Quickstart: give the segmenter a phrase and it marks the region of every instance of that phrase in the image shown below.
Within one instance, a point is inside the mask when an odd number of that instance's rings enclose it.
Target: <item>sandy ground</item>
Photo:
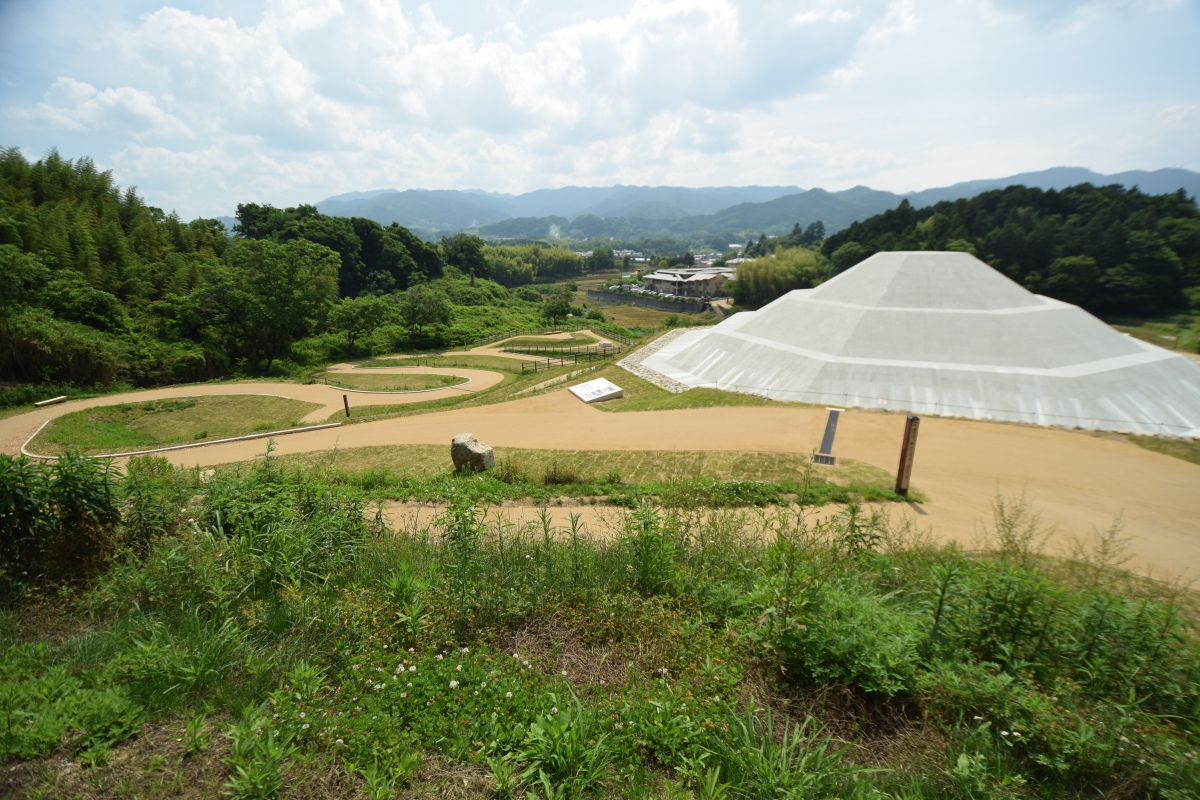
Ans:
[[[897,505],[896,514],[911,515],[941,538],[974,545],[976,528],[991,520],[990,500],[998,494],[1024,494],[1046,524],[1058,527],[1048,550],[1059,552],[1072,535],[1087,536],[1121,518],[1140,567],[1166,577],[1200,573],[1200,467],[1126,443],[1086,433],[1024,426],[926,417],[922,420],[913,476],[913,487],[929,498],[925,505]],[[717,408],[608,414],[577,401],[566,389],[497,405],[446,411],[279,437],[277,454],[388,444],[447,444],[458,433],[471,432],[490,445],[529,448],[620,450],[631,449],[811,452],[819,445],[827,413],[820,409],[766,408]],[[842,415],[833,454],[895,470],[905,416],[851,410]],[[327,404],[314,418],[340,408],[341,395],[328,387],[285,384],[236,384],[155,390],[135,394],[135,399],[243,392],[281,394]],[[250,459],[265,450],[260,440],[190,449],[167,454],[175,464],[203,466]],[[41,421],[73,409],[119,401],[111,397],[54,407],[0,421],[0,442],[12,454]],[[380,395],[350,395],[354,404],[379,404]]]
[[[316,403],[321,405],[301,419],[302,423],[317,424],[344,409],[342,394],[347,396],[352,414],[355,407],[414,403],[464,395],[492,387],[503,380],[503,374],[491,371],[459,368],[374,368],[367,374],[429,374],[456,375],[470,379],[468,383],[429,391],[396,393],[346,392],[321,384],[308,385],[279,382],[250,382],[169,387],[67,402],[0,420],[0,451],[12,455],[19,454],[21,446],[44,422],[71,412],[92,407],[170,398],[244,394],[269,395]],[[353,371],[352,365],[342,364],[329,371]]]

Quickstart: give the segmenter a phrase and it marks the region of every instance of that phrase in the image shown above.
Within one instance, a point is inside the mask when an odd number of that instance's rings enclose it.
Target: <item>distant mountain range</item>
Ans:
[[[758,186],[693,188],[662,186],[565,187],[511,195],[472,190],[382,190],[346,193],[316,203],[322,214],[365,217],[387,225],[394,221],[429,238],[469,229],[486,238],[539,238],[549,236],[639,238],[659,236],[729,238],[733,241],[762,233],[777,234],[821,219],[830,233],[897,206],[904,198],[918,208],[942,201],[973,197],[982,192],[1018,184],[1046,189],[1060,189],[1080,183],[1134,185],[1150,195],[1185,190],[1190,196],[1200,195],[1200,173],[1177,168],[1103,175],[1085,168],[1061,167],[993,179],[971,181],[904,194],[874,190],[864,186],[834,192],[790,186]]]

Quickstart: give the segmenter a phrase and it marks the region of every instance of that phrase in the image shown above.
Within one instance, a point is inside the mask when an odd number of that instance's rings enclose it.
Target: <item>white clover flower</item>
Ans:
[[[557,707],[552,707],[551,711],[551,715],[555,715],[559,712],[558,711]]]
[[[344,745],[344,742],[342,738],[338,738],[334,741],[336,745]]]
[[[409,667],[408,671],[411,672],[416,672],[417,668],[415,664]]]
[[[513,693],[510,691],[505,694],[506,699],[510,699],[513,697]]]
[[[305,730],[309,729],[310,725],[311,724],[306,723],[301,726],[301,727],[304,731]]]
[[[563,670],[559,673],[562,677],[566,677],[567,675],[567,670]]]
[[[1017,737],[1019,738],[1023,735],[1018,731],[1014,730],[1012,733],[1014,737]]]
[[[460,664],[458,664],[455,669],[456,672],[461,672],[462,670],[462,665]]]
[[[306,717],[306,713],[302,711],[302,712],[299,713],[299,717],[300,719],[304,719]]]
[[[452,689],[457,689],[460,683],[456,680],[451,680],[449,683],[449,687]]]
[[[436,660],[440,661],[443,660],[443,655],[440,653],[436,655]]]
[[[465,655],[469,652],[469,647],[464,647],[461,649],[461,653]]]
[[[1001,735],[1006,737],[1010,734],[1009,733],[1008,731],[1000,731]]]
[[[404,691],[406,692],[402,692],[400,696],[402,698],[407,698],[408,694],[408,692]]]
[[[408,688],[412,688],[413,684],[410,682],[409,682],[406,684]]]

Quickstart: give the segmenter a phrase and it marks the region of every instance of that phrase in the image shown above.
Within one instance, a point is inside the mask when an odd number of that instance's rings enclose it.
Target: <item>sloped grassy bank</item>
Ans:
[[[91,461],[68,458],[52,469],[0,458],[2,530],[8,607],[0,618],[0,782],[14,796],[46,796],[433,797],[1193,797],[1200,793],[1196,723],[1200,658],[1185,594],[1112,571],[1112,536],[1083,563],[1060,565],[1035,556],[1036,521],[1020,503],[999,502],[993,555],[971,557],[852,507],[825,524],[784,512],[755,520],[736,510],[700,513],[677,496],[672,505],[637,504],[616,540],[538,526],[484,525],[468,499],[454,497],[435,525],[414,534],[396,535],[374,521],[359,489],[264,461],[252,469],[221,471],[204,483],[156,458],[136,459],[120,480]]]

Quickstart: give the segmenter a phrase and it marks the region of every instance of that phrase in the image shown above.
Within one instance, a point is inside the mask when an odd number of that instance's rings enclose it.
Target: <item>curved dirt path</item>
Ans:
[[[923,506],[897,505],[896,514],[908,516],[940,537],[973,546],[978,526],[991,522],[990,502],[998,492],[1010,497],[1024,492],[1033,509],[1041,511],[1043,524],[1058,526],[1048,552],[1060,553],[1070,538],[1108,528],[1120,514],[1140,567],[1161,575],[1195,574],[1200,568],[1200,467],[1123,442],[1081,432],[928,417],[922,422],[913,476],[913,486],[930,498]],[[616,450],[635,449],[812,452],[821,440],[826,417],[825,410],[801,408],[719,408],[641,412],[607,413],[583,404],[564,390],[501,404],[393,419],[283,437],[277,441],[277,454],[388,444],[447,444],[454,435],[468,431],[495,447]],[[833,453],[894,470],[905,416],[849,410],[842,417]],[[209,465],[249,459],[263,452],[263,442],[244,442],[178,452],[167,456],[180,465]]]
[[[1135,565],[1159,575],[1195,575],[1200,569],[1200,467],[1126,443],[1086,433],[1015,425],[925,417],[922,422],[913,475],[913,486],[930,498],[922,507],[898,505],[895,512],[933,530],[938,537],[973,546],[977,527],[991,521],[990,501],[999,493],[1009,496],[1024,493],[1045,524],[1058,526],[1048,552],[1059,553],[1071,538],[1107,528],[1120,515],[1137,557]],[[468,431],[496,447],[617,450],[635,449],[812,452],[822,437],[827,412],[821,409],[745,407],[610,413],[585,405],[563,390],[495,405],[451,410],[284,436],[276,440],[278,454],[390,444],[447,444],[454,435]],[[833,454],[895,470],[905,416],[850,410],[842,415]],[[340,393],[327,387],[261,383],[173,388],[136,393],[129,400],[246,392],[281,394],[328,404],[319,413],[340,408]],[[120,401],[111,397],[65,404],[0,421],[0,442],[12,454],[43,419],[80,408]],[[215,445],[167,454],[175,464],[206,466],[253,458],[266,448],[262,440]],[[359,405],[378,404],[380,395],[350,395]]]
[[[275,396],[321,404],[301,419],[301,423],[312,424],[321,422],[344,409],[342,395],[346,395],[351,409],[358,407],[417,403],[481,391],[499,383],[505,377],[501,373],[485,370],[457,368],[402,367],[371,369],[368,374],[422,374],[455,375],[470,379],[468,383],[430,390],[398,393],[386,392],[343,391],[323,384],[301,384],[281,382],[255,382],[175,386],[66,402],[0,420],[0,452],[15,456],[19,454],[21,445],[45,422],[71,412],[94,407],[185,397],[246,394]],[[353,372],[352,364],[341,364],[329,369],[336,372]]]

